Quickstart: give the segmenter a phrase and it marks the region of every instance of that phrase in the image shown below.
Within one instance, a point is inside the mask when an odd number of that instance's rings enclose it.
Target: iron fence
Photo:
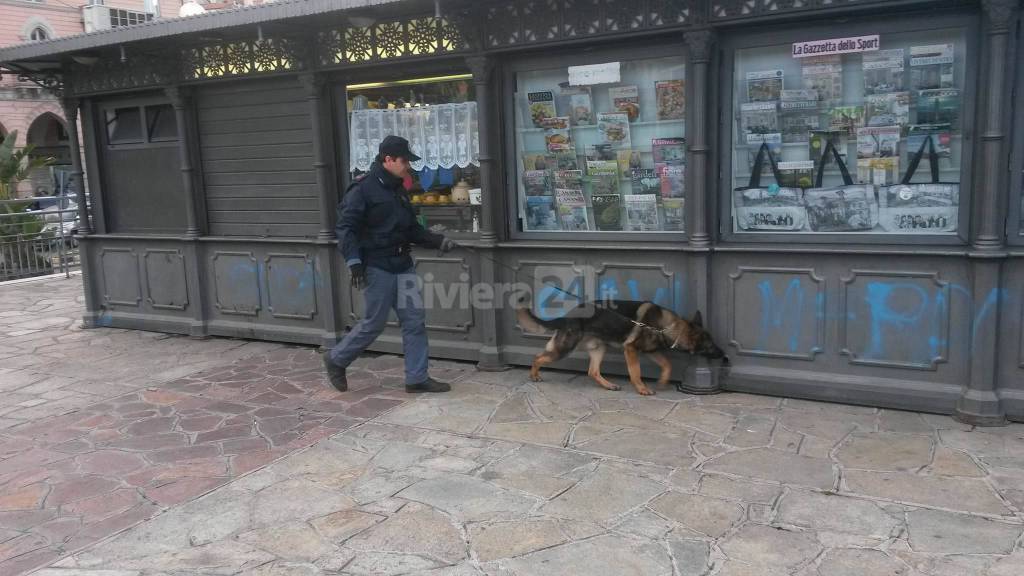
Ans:
[[[75,233],[78,224],[77,205],[74,199],[66,196],[45,196],[24,199],[0,200],[0,281],[4,281],[58,273],[69,276],[71,271],[80,265],[78,243]]]

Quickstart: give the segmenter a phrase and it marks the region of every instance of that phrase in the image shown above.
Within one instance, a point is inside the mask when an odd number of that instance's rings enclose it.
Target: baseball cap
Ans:
[[[383,140],[379,146],[379,154],[381,158],[387,156],[407,158],[411,162],[419,161],[421,158],[413,153],[409,147],[409,142],[404,138],[393,135],[389,135]]]

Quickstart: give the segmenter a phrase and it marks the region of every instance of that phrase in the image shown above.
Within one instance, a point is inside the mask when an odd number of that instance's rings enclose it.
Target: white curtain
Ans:
[[[368,171],[376,154],[380,143],[387,135],[396,135],[406,138],[410,143],[410,149],[422,159],[411,166],[416,170],[474,166],[479,166],[479,152],[477,110],[476,102],[467,102],[426,106],[417,108],[403,108],[383,110],[358,110],[351,112],[349,128],[350,140],[350,171]]]

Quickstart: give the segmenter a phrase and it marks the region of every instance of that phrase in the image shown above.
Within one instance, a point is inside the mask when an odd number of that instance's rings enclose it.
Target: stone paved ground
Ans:
[[[77,329],[74,281],[0,287],[0,331],[17,351],[0,365],[17,368],[1,373],[6,426],[0,433],[0,573],[50,576],[305,575],[431,574],[436,576],[593,574],[760,576],[1018,576],[1024,573],[1024,425],[974,430],[947,417],[736,394],[694,398],[665,389],[654,397],[602,390],[579,374],[548,371],[545,383],[530,383],[521,368],[493,375],[456,362],[434,362],[433,374],[455,381],[452,393],[412,398],[401,392],[401,358],[362,358],[351,375],[352,391],[340,394],[325,388],[313,349],[215,339],[201,341],[103,329],[82,332]],[[58,376],[71,378],[57,399],[34,385]],[[22,411],[63,401],[45,413],[25,416]],[[154,366],[152,354],[172,355],[177,361]],[[68,359],[97,353],[104,362]]]

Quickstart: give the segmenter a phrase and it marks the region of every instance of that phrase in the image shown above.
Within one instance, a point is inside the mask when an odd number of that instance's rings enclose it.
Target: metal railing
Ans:
[[[71,270],[81,265],[77,239],[74,235],[78,223],[76,199],[66,196],[43,196],[23,199],[0,200],[0,281],[4,281],[60,273],[70,276]]]

